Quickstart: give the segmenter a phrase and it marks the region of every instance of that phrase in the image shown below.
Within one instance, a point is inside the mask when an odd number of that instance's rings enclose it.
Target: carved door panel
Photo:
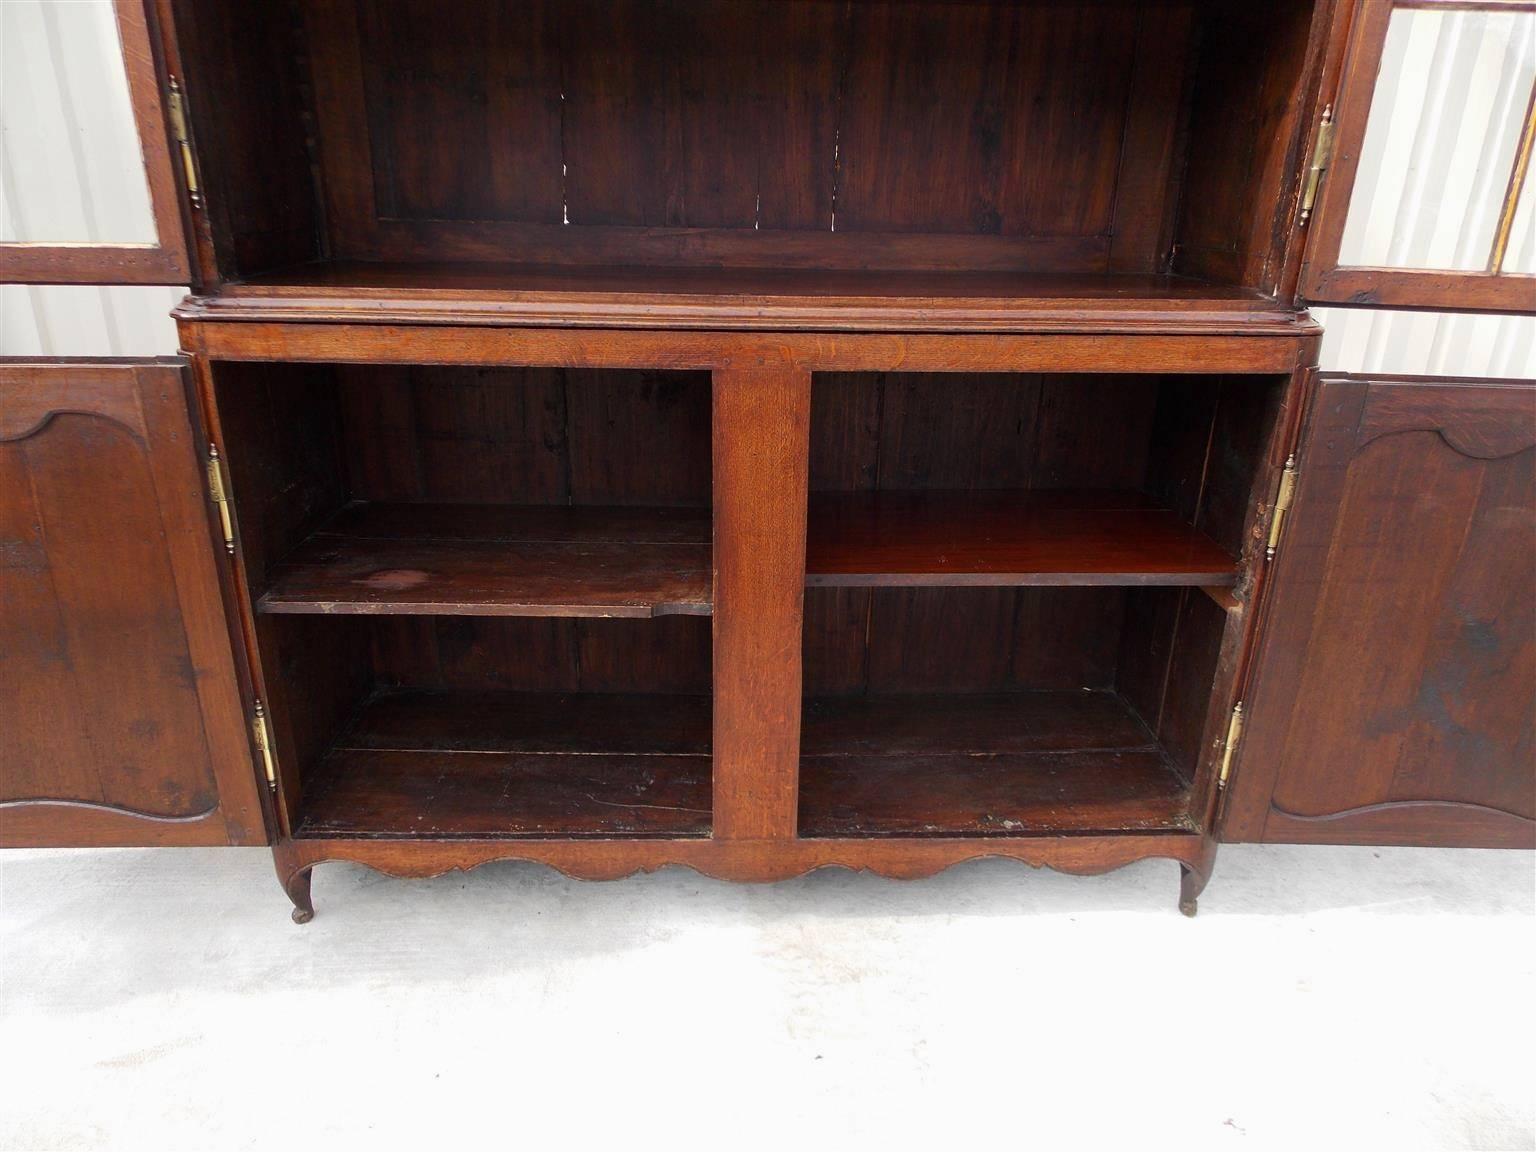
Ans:
[[[0,830],[0,845],[50,845],[263,843],[263,814],[222,594],[212,527],[181,361],[0,365]]]
[[[1299,486],[1280,551],[1223,832],[1226,839],[1307,842],[1536,846],[1536,390],[1536,385],[1398,377],[1324,377],[1303,443]]]

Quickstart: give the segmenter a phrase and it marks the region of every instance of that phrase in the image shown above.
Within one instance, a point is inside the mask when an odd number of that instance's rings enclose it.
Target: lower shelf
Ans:
[[[709,752],[710,699],[696,696],[617,696],[544,694],[407,692],[381,694],[370,701],[307,779],[295,838],[455,839],[459,838],[708,837],[712,822],[712,788]]]
[[[1193,830],[1189,788],[1145,726],[1114,692],[1048,692],[979,695],[825,698],[807,703],[802,741],[799,828],[802,837],[1010,837]]]
[[[704,696],[409,691],[380,693],[367,702],[305,781],[294,839],[490,840],[495,839],[707,839],[712,830],[711,700]],[[1190,788],[1134,712],[1114,692],[1050,692],[819,698],[807,701],[803,724],[799,812],[800,835],[807,839],[1029,837],[1191,833]]]

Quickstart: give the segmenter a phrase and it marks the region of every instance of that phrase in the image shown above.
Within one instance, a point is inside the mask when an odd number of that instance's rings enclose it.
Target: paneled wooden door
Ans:
[[[1222,835],[1227,840],[1536,847],[1536,384],[1424,378],[1324,376],[1302,444],[1300,482],[1278,554],[1257,671],[1248,691],[1248,722],[1237,759]]]
[[[0,363],[0,845],[258,844],[266,841],[262,803],[217,565],[216,516],[207,494],[183,361],[169,359],[146,362]]]

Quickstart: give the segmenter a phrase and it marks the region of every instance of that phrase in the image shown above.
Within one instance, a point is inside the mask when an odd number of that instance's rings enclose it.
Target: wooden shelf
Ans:
[[[1254,290],[1186,277],[1136,274],[1042,274],[1002,270],[948,271],[741,267],[665,267],[655,263],[616,266],[336,261],[312,263],[224,285],[217,295],[192,299],[179,314],[205,318],[275,320],[302,318],[400,323],[481,323],[570,326],[922,332],[1220,332],[1293,335],[1310,321]],[[559,236],[567,244],[595,230],[566,228]]]
[[[806,701],[800,771],[799,833],[804,837],[901,837],[1018,836],[1191,830],[1188,787],[1145,726],[1116,694],[1105,692],[1046,691],[1005,694],[823,698]]]
[[[380,694],[369,702],[306,780],[296,837],[421,838],[425,839],[630,837],[673,838],[709,836],[711,825],[710,699],[706,696],[413,692]]]
[[[1136,492],[1046,491],[972,491],[813,493],[810,499],[806,581],[809,586],[1228,585],[1236,583],[1238,562],[1205,536]]]
[[[359,503],[350,506],[277,565],[256,608],[265,613],[632,617],[711,614],[710,518],[708,509]]]

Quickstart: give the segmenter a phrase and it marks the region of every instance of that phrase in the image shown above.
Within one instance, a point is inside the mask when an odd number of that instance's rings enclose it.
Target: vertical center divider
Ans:
[[[749,840],[791,839],[796,835],[802,680],[801,674],[811,378],[807,370],[780,368],[714,371],[712,391],[713,505],[713,836],[718,839]]]

